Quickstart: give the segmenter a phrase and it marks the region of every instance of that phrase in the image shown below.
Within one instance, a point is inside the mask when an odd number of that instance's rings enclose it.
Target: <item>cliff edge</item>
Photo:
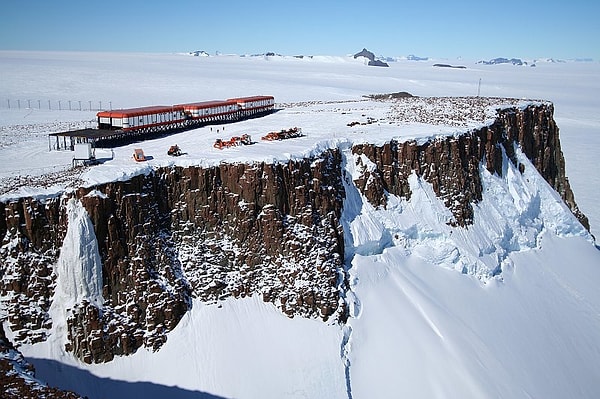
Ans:
[[[522,175],[528,167],[518,156],[522,153],[564,201],[584,227],[589,230],[587,219],[578,209],[567,178],[552,103],[538,103],[499,110],[493,123],[457,134],[418,140],[390,140],[382,144],[360,143],[329,148],[313,156],[285,162],[222,163],[214,166],[164,166],[124,181],[110,182],[43,199],[24,197],[0,202],[0,267],[4,322],[12,332],[16,344],[44,341],[60,322],[67,332],[63,348],[87,363],[109,362],[115,356],[133,354],[140,346],[159,351],[171,331],[191,307],[193,298],[216,304],[226,298],[258,295],[290,317],[305,317],[343,324],[348,316],[348,268],[343,215],[349,183],[375,208],[386,208],[391,195],[408,201],[412,196],[411,179],[415,176],[428,184],[450,212],[445,224],[456,229],[468,229],[474,222],[476,205],[484,198],[483,167],[489,174],[502,177],[507,174],[506,158]],[[98,280],[97,285],[82,287],[76,301],[67,297],[73,276],[92,276],[84,281]],[[66,254],[79,254],[74,264],[68,262]],[[348,162],[357,173],[348,175]]]

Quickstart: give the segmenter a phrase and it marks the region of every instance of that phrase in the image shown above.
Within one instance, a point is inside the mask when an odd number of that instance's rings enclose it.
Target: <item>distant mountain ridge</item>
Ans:
[[[488,60],[478,60],[476,64],[490,65],[509,64],[517,66],[535,66],[536,63],[541,63],[594,62],[594,58],[582,57],[570,59],[564,59],[551,57],[533,58],[525,60],[521,58],[494,57]],[[444,60],[444,57],[437,57],[419,56],[412,54],[404,56],[389,56],[381,55],[377,56],[372,52],[364,47],[360,52],[350,55],[355,59],[359,57],[366,57],[369,61],[368,65],[373,66],[378,66],[389,67],[389,62],[395,62],[403,60],[410,61],[423,61]],[[204,50],[194,50],[182,54],[199,57],[232,56],[249,57],[292,57],[300,59],[307,58],[312,59],[316,55],[296,54],[287,54],[271,51],[267,51],[263,53],[241,54],[223,54],[218,51],[212,54]],[[459,61],[464,57],[457,57]],[[326,56],[328,54],[320,54]]]
[[[514,58],[508,59],[509,58],[497,57],[499,58],[495,58],[488,61],[483,60],[476,62],[479,64],[489,65],[504,64],[509,64],[521,66],[522,65],[527,65],[528,63],[518,58]]]

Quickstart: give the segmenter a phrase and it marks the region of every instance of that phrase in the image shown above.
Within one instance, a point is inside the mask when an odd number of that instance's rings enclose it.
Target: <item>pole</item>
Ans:
[[[481,96],[480,95],[481,82],[481,78],[479,78],[478,86],[477,97]]]

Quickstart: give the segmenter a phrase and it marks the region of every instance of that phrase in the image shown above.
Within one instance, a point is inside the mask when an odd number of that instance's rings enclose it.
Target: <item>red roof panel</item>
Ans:
[[[237,103],[236,101],[228,100],[213,100],[211,101],[207,101],[191,103],[181,104],[176,105],[176,107],[181,107],[185,109],[197,109],[212,108],[220,106],[229,105],[236,105]]]
[[[164,113],[175,111],[183,111],[183,107],[177,106],[147,106],[145,107],[134,108],[128,109],[121,109],[106,111],[101,111],[97,113],[97,117],[104,117],[117,118],[130,117],[155,114]]]
[[[275,98],[272,96],[252,96],[248,97],[243,97],[227,99],[230,101],[241,102],[246,102],[262,100],[269,100],[269,99],[273,100]]]

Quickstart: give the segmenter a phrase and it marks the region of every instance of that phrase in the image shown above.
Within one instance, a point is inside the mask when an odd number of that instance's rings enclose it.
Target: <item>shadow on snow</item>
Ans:
[[[35,366],[35,377],[51,386],[55,386],[63,390],[69,390],[92,399],[108,398],[115,399],[128,399],[138,397],[149,399],[161,399],[165,398],[176,399],[226,399],[222,397],[199,391],[193,391],[177,387],[166,386],[150,382],[130,382],[95,376],[87,370],[82,370],[53,360],[30,358],[26,359]],[[166,369],[170,365],[164,365]]]

